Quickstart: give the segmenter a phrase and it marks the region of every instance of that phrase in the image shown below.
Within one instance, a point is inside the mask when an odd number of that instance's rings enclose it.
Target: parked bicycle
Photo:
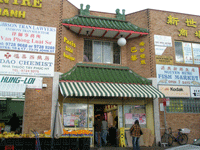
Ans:
[[[187,144],[188,140],[188,137],[186,133],[190,133],[190,130],[186,128],[182,129],[178,129],[178,130],[177,134],[178,133],[177,137],[174,136],[171,128],[168,128],[168,131],[167,129],[161,138],[161,143],[167,143],[169,147],[170,146],[172,145],[174,141],[179,143],[181,145]]]

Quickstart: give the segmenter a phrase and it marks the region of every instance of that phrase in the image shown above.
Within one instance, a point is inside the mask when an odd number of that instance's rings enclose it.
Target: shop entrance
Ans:
[[[100,118],[101,124],[102,122],[102,126],[105,130],[105,124],[107,124],[107,133],[104,131],[101,132],[101,139],[102,145],[103,147],[108,146],[118,146],[117,138],[118,120],[118,106],[116,105],[111,105],[99,104],[95,104],[94,107],[94,120],[97,120],[97,118]],[[96,146],[98,145],[97,141],[98,141],[99,136],[95,135],[97,136],[94,136],[95,140],[94,141],[94,145]],[[104,119],[107,123],[103,123]],[[96,130],[96,128],[93,129]]]

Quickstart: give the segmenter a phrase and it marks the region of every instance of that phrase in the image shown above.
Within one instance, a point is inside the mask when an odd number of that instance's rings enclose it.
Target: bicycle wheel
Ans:
[[[187,144],[188,140],[188,136],[185,134],[180,134],[178,138],[178,143],[181,145]]]
[[[161,138],[161,143],[167,143],[169,147],[170,146],[173,144],[173,137],[169,134],[165,133]]]

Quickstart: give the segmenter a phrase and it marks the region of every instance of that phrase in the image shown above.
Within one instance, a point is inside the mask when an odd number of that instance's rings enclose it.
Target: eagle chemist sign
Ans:
[[[5,22],[0,22],[0,49],[13,50],[20,51],[39,52],[51,53],[55,53],[56,39],[56,28],[51,27],[39,26],[30,25],[24,24],[11,23]]]
[[[0,51],[0,74],[6,75],[5,74],[17,75],[34,76],[49,77],[53,77],[54,75],[54,55],[41,54],[27,53],[12,52],[4,51]]]

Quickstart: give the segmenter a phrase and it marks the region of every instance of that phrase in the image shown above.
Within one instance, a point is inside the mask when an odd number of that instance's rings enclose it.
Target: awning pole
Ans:
[[[53,150],[54,145],[53,147],[54,139],[55,128],[56,120],[57,109],[58,103],[58,99],[57,99],[55,113],[55,114],[54,118],[55,116],[54,121],[53,130],[52,133],[53,131],[52,137],[53,135],[52,139],[51,148]]]

